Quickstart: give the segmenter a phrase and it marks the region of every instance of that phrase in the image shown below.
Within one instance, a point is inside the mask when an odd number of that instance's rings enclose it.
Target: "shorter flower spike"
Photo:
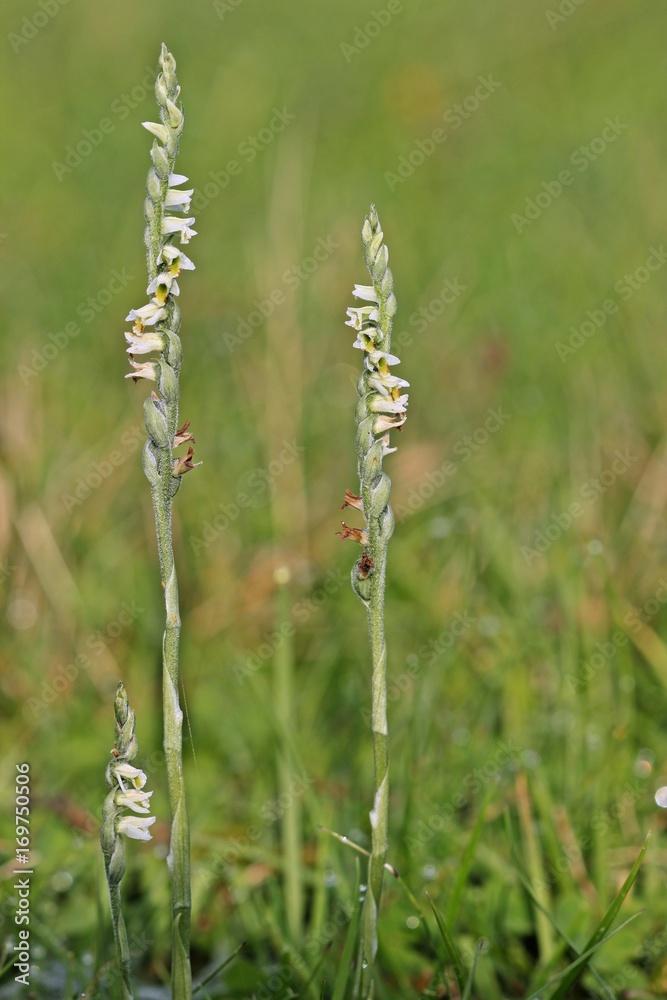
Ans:
[[[114,703],[116,730],[117,736],[106,771],[106,780],[109,790],[104,802],[102,815],[103,819],[100,837],[110,902],[117,961],[124,988],[123,996],[132,999],[130,958],[126,930],[122,913],[120,884],[126,869],[125,837],[147,841],[152,838],[148,828],[156,821],[156,817],[149,815],[151,792],[143,790],[147,780],[145,773],[131,763],[139,750],[135,732],[135,715],[129,704],[124,686],[121,682],[117,688]],[[131,814],[126,814],[125,809],[131,810]]]

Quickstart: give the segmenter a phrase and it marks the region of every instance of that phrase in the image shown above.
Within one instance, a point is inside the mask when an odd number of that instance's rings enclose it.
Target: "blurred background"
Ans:
[[[8,965],[15,936],[13,778],[17,762],[30,762],[33,802],[32,995],[72,997],[94,989],[96,971],[111,957],[98,837],[117,681],[127,686],[158,819],[151,844],[130,844],[125,894],[135,970],[144,997],[163,997],[169,951],[166,791],[161,745],[160,650],[163,614],[149,489],[140,467],[144,386],[125,381],[124,316],[146,300],[142,205],[151,139],[139,123],[156,118],[152,84],[161,41],[174,51],[187,119],[177,168],[192,179],[197,235],[188,251],[198,268],[181,280],[183,361],[181,416],[190,420],[201,468],[188,475],[175,501],[175,536],[183,612],[182,672],[189,719],[185,749],[193,850],[193,966],[200,977],[248,942],[210,989],[209,996],[315,995],[335,975],[355,894],[355,853],[321,825],[367,847],[372,783],[366,621],[347,581],[356,550],[337,539],[344,490],[355,490],[354,413],[359,356],[344,321],[354,283],[365,281],[359,229],[372,201],[382,219],[399,305],[392,343],[411,386],[409,419],[388,461],[398,525],[390,549],[387,603],[392,771],[390,860],[405,881],[388,880],[380,944],[381,996],[445,995],[425,889],[446,913],[466,963],[483,940],[473,997],[523,997],[567,956],[559,932],[521,886],[521,871],[558,926],[581,950],[629,871],[649,828],[653,833],[644,868],[622,915],[647,910],[595,957],[615,992],[605,994],[589,973],[570,995],[663,996],[667,990],[665,806],[667,802],[667,487],[665,306],[667,302],[667,11],[664,4],[593,0],[471,4],[422,0],[157,3],[4,0],[2,13],[3,353],[0,492],[2,785],[3,810],[1,931]],[[292,949],[302,955],[316,980],[284,965]],[[13,996],[13,973],[5,965],[3,996]]]

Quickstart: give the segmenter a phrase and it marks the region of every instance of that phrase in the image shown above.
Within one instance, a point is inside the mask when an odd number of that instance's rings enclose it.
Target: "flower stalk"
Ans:
[[[155,817],[149,816],[151,792],[144,791],[147,775],[130,763],[139,751],[135,733],[135,714],[129,705],[124,685],[119,683],[114,704],[117,735],[115,746],[111,752],[113,756],[106,769],[106,780],[110,790],[104,802],[101,840],[110,904],[120,991],[123,1000],[133,1000],[130,953],[121,902],[121,883],[126,867],[125,837],[146,841],[151,839],[149,828],[155,821]]]
[[[189,829],[186,806],[182,753],[183,714],[179,696],[179,643],[181,623],[172,537],[172,503],[184,474],[196,467],[191,446],[186,456],[174,457],[173,450],[183,443],[195,443],[186,423],[179,428],[179,381],[182,353],[180,337],[181,312],[176,300],[180,290],[177,279],[181,272],[195,267],[181,248],[195,235],[193,218],[187,216],[193,191],[179,188],[188,178],[173,172],[184,122],[173,56],[163,44],[155,87],[160,123],[142,123],[154,137],[144,206],[146,223],[145,238],[150,301],[127,315],[133,326],[125,335],[133,369],[126,377],[154,381],[158,390],[145,399],[144,412],[148,436],[143,453],[143,468],[150,485],[155,517],[161,579],[165,605],[165,630],[163,640],[163,707],[164,747],[171,818],[170,846],[168,860],[172,886],[172,996],[177,1000],[192,998],[190,955],[191,894]],[[158,359],[135,362],[133,355],[158,353]]]
[[[364,365],[357,385],[356,436],[360,497],[346,490],[343,506],[361,510],[365,521],[364,529],[349,528],[344,522],[340,538],[350,538],[363,546],[363,553],[354,565],[351,576],[352,588],[367,610],[372,664],[372,702],[371,723],[374,753],[375,794],[371,813],[371,852],[362,926],[362,937],[357,986],[363,998],[372,996],[374,966],[377,953],[377,929],[388,840],[389,766],[389,744],[387,718],[387,653],[384,630],[385,579],[388,544],[394,528],[394,516],[389,503],[392,482],[382,468],[383,457],[397,449],[389,447],[389,431],[401,428],[406,419],[407,396],[402,391],[409,383],[392,374],[391,368],[400,362],[390,353],[392,321],[396,311],[392,274],[388,266],[388,254],[376,209],[372,206],[361,230],[364,256],[372,284],[367,286],[356,285],[352,294],[366,304],[347,309],[347,323],[356,333],[355,347],[363,351]]]

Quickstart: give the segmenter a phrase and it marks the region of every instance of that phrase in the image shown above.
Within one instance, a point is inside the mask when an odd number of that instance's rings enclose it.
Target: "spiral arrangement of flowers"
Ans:
[[[391,481],[383,469],[383,457],[397,449],[390,447],[390,431],[401,429],[407,418],[408,395],[402,391],[410,384],[391,372],[400,359],[390,353],[392,320],[397,308],[392,275],[388,265],[388,252],[376,210],[372,205],[362,229],[362,241],[365,261],[372,285],[355,285],[353,295],[367,304],[349,308],[347,325],[357,332],[354,346],[363,352],[364,364],[357,383],[356,438],[360,496],[346,490],[343,506],[359,510],[366,520],[363,528],[350,527],[344,522],[338,537],[352,539],[363,546],[363,554],[354,564],[351,576],[352,588],[367,609],[372,667],[371,688],[372,701],[371,722],[374,755],[375,791],[370,817],[371,829],[371,851],[367,892],[365,900],[358,978],[363,997],[371,995],[373,970],[378,948],[377,928],[388,842],[389,770],[389,742],[387,718],[387,651],[384,630],[384,603],[387,550],[394,527],[394,516],[390,505]]]

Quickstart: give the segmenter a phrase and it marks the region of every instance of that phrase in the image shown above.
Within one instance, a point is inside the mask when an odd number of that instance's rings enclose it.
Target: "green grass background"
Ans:
[[[472,997],[525,997],[566,962],[558,934],[523,892],[509,838],[557,924],[582,949],[652,829],[648,858],[623,915],[647,910],[595,957],[616,996],[663,996],[667,991],[664,813],[653,798],[667,780],[666,507],[666,265],[639,274],[632,295],[619,290],[667,236],[667,15],[664,4],[587,0],[556,22],[543,0],[477,4],[408,0],[363,51],[341,50],[384,4],[243,1],[235,8],[207,3],[67,3],[26,41],[21,34],[39,4],[5,0],[2,13],[3,346],[1,510],[2,607],[3,940],[14,935],[12,779],[16,762],[29,760],[32,774],[34,996],[75,996],[109,955],[98,833],[105,767],[113,740],[113,691],[122,677],[137,715],[139,740],[159,819],[151,845],[132,844],[125,892],[137,977],[147,987],[165,982],[168,954],[167,814],[159,708],[161,603],[149,494],[139,461],[144,387],[124,381],[124,315],[145,301],[142,202],[150,139],[139,123],[156,115],[141,82],[165,40],[177,58],[187,121],[178,165],[199,192],[234,158],[243,168],[196,213],[195,272],[182,275],[182,417],[190,420],[201,468],[187,477],[174,505],[183,616],[182,666],[192,737],[185,746],[193,838],[194,968],[200,976],[246,940],[245,950],[211,986],[209,996],[288,995],[303,989],[295,973],[280,979],[288,942],[313,967],[333,937],[309,995],[331,994],[355,887],[355,854],[318,828],[319,823],[367,846],[372,783],[367,642],[363,612],[346,583],[355,552],[336,538],[344,488],[354,488],[354,376],[360,360],[343,321],[352,285],[365,279],[358,233],[371,200],[378,206],[395,276],[403,376],[411,381],[409,419],[388,462],[399,519],[391,546],[387,597],[392,765],[390,858],[423,908],[427,889],[446,913],[475,819],[489,796],[485,822],[450,930],[466,956],[485,938]],[[381,928],[379,997],[445,995],[433,920],[389,877]],[[405,181],[386,178],[477,86],[480,75],[501,84]],[[276,719],[274,657],[264,645],[287,611],[294,623],[294,692],[285,726]],[[296,940],[286,918],[283,828],[287,814],[295,818],[305,911]],[[574,180],[519,233],[511,218],[568,168]],[[610,298],[619,307],[563,362],[555,348]],[[277,289],[285,299],[246,341],[229,348],[238,324]],[[277,107],[295,118],[248,163],[240,145],[269,124]],[[628,126],[580,171],[570,158],[601,135],[608,117]],[[106,117],[114,127],[66,174],[56,164]],[[276,819],[281,753],[306,788]],[[284,278],[329,237],[336,247],[304,281]],[[539,536],[575,502],[580,512],[541,555]],[[50,337],[74,321],[77,333],[36,371]],[[273,572],[284,564],[293,574],[281,613]],[[195,543],[226,506],[228,523],[205,546]],[[588,972],[571,996],[606,995]],[[448,279],[466,288],[442,309],[439,296]],[[482,431],[490,409],[509,415],[493,434]],[[100,462],[109,462],[101,486],[82,490]],[[106,295],[114,270],[129,276],[123,290]],[[299,459],[275,466],[286,443],[295,445]],[[240,493],[250,493],[253,505],[228,517]],[[130,624],[116,627],[124,603],[135,610]],[[618,452],[628,455],[621,472],[610,472]]]

